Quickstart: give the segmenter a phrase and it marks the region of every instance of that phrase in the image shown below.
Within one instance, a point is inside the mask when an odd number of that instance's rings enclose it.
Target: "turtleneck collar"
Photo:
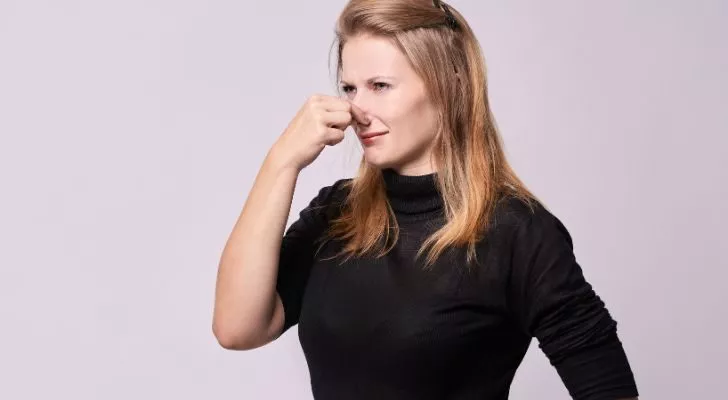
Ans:
[[[411,176],[405,175],[401,175],[391,168],[381,170],[385,185],[387,197],[392,208],[397,215],[408,219],[425,219],[441,212],[443,203],[440,193],[438,192],[436,182],[437,176],[436,172],[424,175]]]

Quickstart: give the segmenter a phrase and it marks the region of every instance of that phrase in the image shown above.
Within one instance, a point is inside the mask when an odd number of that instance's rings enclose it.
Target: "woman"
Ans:
[[[446,4],[424,0],[350,0],[337,23],[339,97],[312,96],[269,151],[221,257],[216,293],[213,330],[222,347],[248,350],[269,343],[296,324],[310,371],[313,394],[318,399],[507,399],[512,379],[534,336],[575,399],[637,398],[637,389],[613,319],[584,276],[574,257],[569,231],[524,186],[508,165],[488,104],[485,69],[477,39],[462,16]],[[357,133],[364,151],[357,177],[339,180],[323,188],[284,233],[298,172],[315,160],[325,146],[339,144],[348,125]]]

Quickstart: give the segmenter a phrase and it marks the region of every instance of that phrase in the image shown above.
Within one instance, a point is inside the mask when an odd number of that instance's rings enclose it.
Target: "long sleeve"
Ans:
[[[604,303],[585,279],[582,269],[575,259],[571,237],[562,222],[539,204],[536,208],[535,213],[520,223],[513,237],[512,267],[510,281],[510,300],[515,318],[526,333],[539,341],[539,346],[556,369],[571,396],[578,400],[612,400],[638,396],[636,384],[627,358],[617,334],[617,323],[611,316]]]
[[[341,179],[330,186],[323,187],[304,209],[299,212],[299,217],[288,227],[282,239],[280,250],[276,290],[281,298],[285,314],[285,322],[281,334],[294,325],[298,323],[302,301],[306,285],[314,260],[314,255],[320,238],[328,226],[328,222],[336,211],[336,202],[339,197],[339,188],[345,180]]]

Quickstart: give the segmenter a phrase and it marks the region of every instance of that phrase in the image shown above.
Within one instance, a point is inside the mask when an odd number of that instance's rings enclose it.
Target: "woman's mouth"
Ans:
[[[388,133],[389,132],[369,132],[371,133],[361,134],[359,135],[360,139],[363,144],[373,144],[376,140],[377,142],[378,138]]]

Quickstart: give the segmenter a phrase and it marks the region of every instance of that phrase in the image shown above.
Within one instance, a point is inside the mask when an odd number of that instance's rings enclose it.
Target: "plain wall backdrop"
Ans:
[[[334,21],[346,2],[342,0],[292,1],[168,0],[82,1],[0,0],[0,380],[0,399],[311,399],[308,371],[295,328],[270,345],[248,352],[226,351],[217,344],[211,329],[215,276],[221,252],[266,152],[308,96],[315,93],[334,94],[335,81],[329,70]],[[524,181],[565,224],[574,238],[575,253],[588,278],[614,315],[643,399],[716,399],[724,396],[728,357],[727,295],[728,156],[728,1],[492,1],[452,0],[477,33],[486,58],[491,102],[511,162]],[[353,174],[362,152],[352,135],[340,145],[328,148],[298,179],[289,224],[321,187]],[[567,399],[566,389],[534,341],[512,387],[512,399]]]

